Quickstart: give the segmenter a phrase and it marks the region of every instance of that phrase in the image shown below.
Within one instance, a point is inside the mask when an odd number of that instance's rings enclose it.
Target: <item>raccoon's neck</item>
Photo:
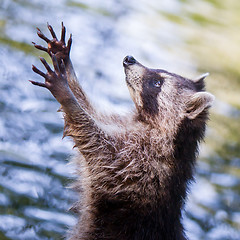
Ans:
[[[198,125],[194,124],[188,119],[184,119],[181,125],[174,141],[174,159],[176,166],[177,164],[177,169],[179,169],[179,175],[181,176],[180,180],[186,183],[191,180],[193,177],[193,172],[195,165],[196,159],[198,155],[198,148],[199,142],[203,139],[205,132],[205,126],[206,126],[205,122],[199,123]]]
[[[197,127],[192,125],[192,123],[187,119],[182,122],[182,123],[174,139],[173,144],[173,149],[172,156],[166,158],[166,164],[169,168],[169,171],[165,178],[167,189],[166,187],[164,191],[165,195],[160,195],[166,197],[161,201],[163,201],[164,209],[169,209],[165,217],[171,219],[174,223],[174,219],[181,219],[181,210],[184,204],[186,198],[188,186],[189,182],[193,179],[193,175],[195,167],[196,158],[198,153],[198,143],[203,137],[205,130],[205,123]]]

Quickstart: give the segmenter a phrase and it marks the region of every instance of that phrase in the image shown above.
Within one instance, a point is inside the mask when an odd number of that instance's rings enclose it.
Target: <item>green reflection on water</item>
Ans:
[[[109,11],[102,7],[97,7],[88,3],[88,4],[86,3],[74,1],[70,0],[71,1],[67,1],[67,5],[71,7],[75,7],[80,8],[83,10],[95,12],[93,13],[98,14],[109,17],[114,16],[114,14],[110,11]]]
[[[33,49],[32,45],[28,44],[24,42],[19,42],[11,39],[7,37],[2,37],[1,35],[0,40],[0,44],[3,44],[15,49],[22,51],[26,53],[33,53]]]

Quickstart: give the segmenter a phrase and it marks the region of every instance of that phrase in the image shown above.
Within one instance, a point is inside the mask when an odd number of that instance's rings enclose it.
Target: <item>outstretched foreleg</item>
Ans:
[[[73,67],[72,63],[70,59],[70,51],[72,43],[72,34],[68,40],[67,45],[65,41],[66,29],[62,22],[62,24],[61,37],[59,41],[51,25],[47,24],[47,26],[52,36],[51,40],[44,35],[39,28],[37,28],[37,32],[38,36],[42,39],[48,44],[47,48],[37,44],[33,42],[34,46],[38,49],[47,52],[50,56],[52,52],[53,53],[54,53],[59,65],[60,65],[62,60],[64,61],[66,72],[67,80],[70,88],[72,92],[81,106],[87,111],[91,114],[95,112],[81,86],[80,86]]]
[[[48,73],[44,73],[34,66],[32,67],[33,71],[43,77],[44,77],[45,81],[44,83],[33,81],[29,81],[33,84],[38,86],[47,88],[62,106],[63,111],[65,114],[65,135],[71,136],[75,143],[75,145],[79,150],[87,159],[89,165],[97,166],[106,165],[105,158],[104,156],[108,156],[115,153],[114,143],[111,138],[101,129],[97,125],[88,112],[83,109],[72,92],[69,86],[67,79],[67,74],[64,62],[62,61],[59,66],[58,61],[54,54],[51,54],[54,70],[52,70],[45,60],[44,58],[40,58]],[[99,161],[92,155],[101,157],[101,161]]]

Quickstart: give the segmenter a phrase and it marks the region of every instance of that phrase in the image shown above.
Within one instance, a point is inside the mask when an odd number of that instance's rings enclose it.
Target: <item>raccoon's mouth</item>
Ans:
[[[134,88],[128,79],[127,75],[126,68],[128,68],[128,66],[133,65],[136,63],[137,63],[137,62],[134,57],[127,55],[129,56],[126,56],[123,60],[123,65],[125,69],[126,79],[127,86],[129,87],[133,90],[135,90]]]
[[[133,90],[135,91],[134,87],[132,85],[128,80],[126,77],[126,82],[128,87],[129,87]]]

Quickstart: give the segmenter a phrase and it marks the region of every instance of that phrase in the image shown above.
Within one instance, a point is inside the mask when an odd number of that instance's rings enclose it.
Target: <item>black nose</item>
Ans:
[[[126,66],[135,64],[136,62],[135,58],[131,56],[126,56],[123,61],[123,65]]]

